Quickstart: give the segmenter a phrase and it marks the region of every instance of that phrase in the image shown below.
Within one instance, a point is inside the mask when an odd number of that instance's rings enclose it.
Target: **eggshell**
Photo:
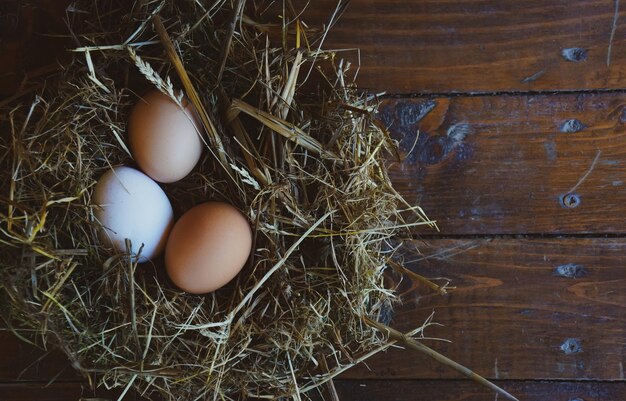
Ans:
[[[157,256],[162,252],[167,241],[167,237],[173,224],[173,210],[168,198],[158,184],[141,172],[129,167],[120,166],[106,172],[99,180],[94,190],[93,197],[93,202],[96,207],[94,213],[96,220],[101,226],[99,230],[99,238],[104,245],[120,252],[126,252],[126,239],[130,239],[133,253],[137,253],[143,244],[139,261],[144,262]]]
[[[143,172],[158,182],[169,183],[179,181],[190,173],[201,157],[203,145],[200,135],[200,125],[196,120],[193,108],[189,103],[183,111],[171,98],[157,90],[153,90],[138,101],[133,110],[129,119],[128,131],[130,148],[135,160]]]
[[[166,246],[165,257],[165,262],[167,273],[176,286],[189,293],[200,294],[211,292],[225,285],[236,276],[245,264],[250,254],[252,243],[252,235],[251,228],[247,219],[239,210],[229,204],[220,202],[209,202],[194,207],[187,212],[178,220],[173,228]]]

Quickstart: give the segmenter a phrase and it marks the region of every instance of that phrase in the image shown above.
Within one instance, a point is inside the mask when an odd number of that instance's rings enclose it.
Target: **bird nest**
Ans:
[[[322,50],[324,36],[343,9],[339,6],[321,29],[308,26],[288,1],[279,6],[240,1],[142,1],[134,3],[107,1],[76,3],[67,9],[74,59],[47,82],[5,104],[1,122],[0,166],[0,290],[4,320],[21,338],[61,346],[75,367],[99,386],[130,388],[170,400],[301,397],[394,342],[381,327],[388,322],[396,296],[384,273],[388,269],[407,273],[395,256],[399,238],[410,236],[413,227],[430,223],[419,207],[410,205],[393,189],[384,161],[398,157],[394,141],[374,118],[377,96],[359,91],[353,83],[356,71],[335,52]],[[99,243],[92,194],[97,179],[116,165],[134,165],[125,137],[127,118],[139,95],[154,87],[175,100],[184,94],[197,109],[206,132],[204,156],[194,171],[180,182],[162,185],[178,216],[195,205],[210,200],[230,202],[249,218],[254,230],[253,251],[243,271],[228,286],[207,295],[190,295],[173,286],[164,272],[162,260],[138,264],[131,243],[126,253],[113,254]]]

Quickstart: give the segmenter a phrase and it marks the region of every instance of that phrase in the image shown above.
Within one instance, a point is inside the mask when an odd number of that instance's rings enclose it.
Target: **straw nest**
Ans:
[[[132,5],[111,1],[77,3],[68,10],[75,57],[54,80],[5,106],[0,147],[0,263],[2,306],[6,324],[24,339],[61,346],[76,368],[98,385],[136,389],[145,394],[159,393],[169,400],[300,397],[392,343],[378,325],[388,322],[395,296],[383,274],[388,267],[407,273],[394,257],[398,238],[409,235],[412,227],[429,223],[419,208],[407,204],[393,189],[385,167],[385,158],[396,157],[395,144],[374,118],[377,97],[359,92],[353,82],[355,71],[334,52],[321,50],[326,31],[341,11],[340,6],[323,28],[309,28],[288,3],[273,8],[248,1],[175,1],[139,1]],[[203,296],[185,294],[169,283],[160,261],[136,265],[136,243],[124,254],[113,254],[98,243],[91,194],[98,177],[117,164],[134,165],[125,142],[125,121],[139,94],[155,87],[179,102],[183,93],[197,107],[206,131],[204,157],[191,175],[177,183],[163,185],[178,215],[198,203],[213,199],[232,203],[248,217],[255,230],[253,254],[241,274],[227,287]]]

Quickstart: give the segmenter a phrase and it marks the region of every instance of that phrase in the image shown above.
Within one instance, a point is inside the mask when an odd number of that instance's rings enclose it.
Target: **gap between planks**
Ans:
[[[389,99],[411,99],[434,98],[446,97],[448,98],[471,97],[493,97],[504,96],[508,97],[523,96],[541,96],[558,95],[595,94],[619,94],[626,93],[626,87],[622,88],[596,89],[549,90],[530,91],[487,91],[465,92],[412,92],[384,93],[380,98]],[[361,87],[359,89],[368,91],[368,87]]]

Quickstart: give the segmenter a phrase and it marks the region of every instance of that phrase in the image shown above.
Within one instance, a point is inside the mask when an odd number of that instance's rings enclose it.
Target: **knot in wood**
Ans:
[[[582,48],[574,47],[576,48],[568,48],[561,50],[561,54],[564,59],[571,62],[581,62],[587,60],[587,50]]]
[[[582,352],[582,346],[580,340],[575,338],[567,338],[563,343],[560,347],[560,348],[566,355],[575,354]]]
[[[569,194],[562,195],[560,198],[560,202],[563,207],[568,208],[575,208],[580,205],[581,200],[579,195],[578,195],[574,193],[567,193]]]

